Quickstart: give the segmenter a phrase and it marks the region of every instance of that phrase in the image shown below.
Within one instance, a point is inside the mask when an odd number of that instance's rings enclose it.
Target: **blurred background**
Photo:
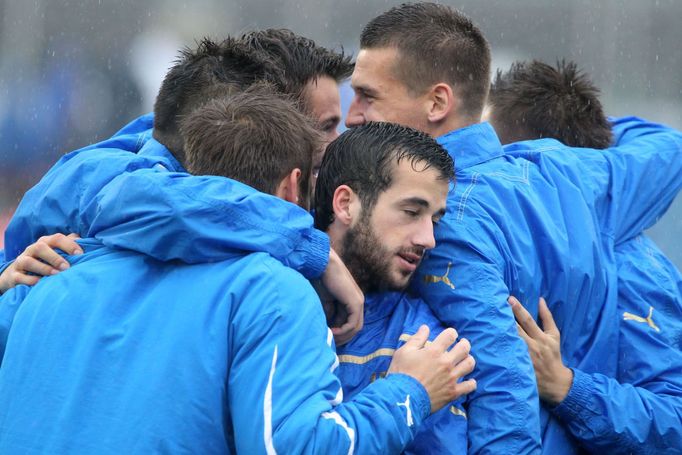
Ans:
[[[165,72],[182,46],[192,46],[202,35],[218,38],[256,28],[287,27],[324,45],[356,53],[359,31],[369,19],[400,1],[364,0],[306,0],[286,1],[264,0],[98,0],[0,0],[0,235],[23,193],[33,185],[62,154],[109,136],[134,117],[151,110],[155,95]],[[493,48],[493,67],[505,69],[516,59],[538,58],[551,63],[563,57],[576,61],[600,85],[607,112],[612,115],[635,114],[682,129],[682,26],[682,2],[674,0],[551,0],[461,0],[444,2],[465,11],[482,28]],[[649,232],[667,254],[682,269],[682,198],[678,198],[664,218]]]

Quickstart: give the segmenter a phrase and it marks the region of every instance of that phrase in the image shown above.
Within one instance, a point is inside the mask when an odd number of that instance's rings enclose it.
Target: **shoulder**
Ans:
[[[268,254],[261,252],[256,252],[234,259],[224,261],[232,271],[237,271],[236,279],[261,295],[268,296],[270,300],[277,301],[279,306],[286,306],[293,305],[301,307],[307,302],[311,302],[320,307],[318,298],[312,286],[299,272],[286,266]]]
[[[407,311],[404,323],[403,334],[412,335],[417,332],[421,325],[428,325],[430,332],[429,338],[433,339],[446,328],[435,315],[426,302],[422,298],[405,295],[401,298],[400,304],[405,307]],[[400,338],[407,338],[404,335]],[[407,341],[402,339],[400,341]]]

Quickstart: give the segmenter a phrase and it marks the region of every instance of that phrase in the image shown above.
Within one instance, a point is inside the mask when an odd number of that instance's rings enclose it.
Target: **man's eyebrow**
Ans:
[[[399,202],[402,204],[412,204],[421,206],[427,209],[430,205],[428,201],[422,198],[418,197],[410,197],[408,198],[403,199]]]
[[[400,201],[401,204],[407,204],[418,205],[427,209],[431,206],[428,201],[422,198],[418,197],[410,197]],[[446,208],[440,208],[434,215],[435,217],[440,218],[446,214]]]
[[[363,93],[363,94],[371,96],[373,96],[377,93],[374,90],[369,87],[361,85],[362,84],[355,85],[351,82],[351,87],[352,87],[354,91]]]
[[[323,118],[320,122],[321,125],[327,124],[331,122],[338,123],[340,122],[341,118],[338,114],[332,114],[327,117],[323,117]]]

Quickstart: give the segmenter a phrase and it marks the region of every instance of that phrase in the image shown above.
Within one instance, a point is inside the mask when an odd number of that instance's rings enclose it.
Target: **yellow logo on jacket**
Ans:
[[[448,286],[452,289],[455,289],[455,285],[450,281],[449,277],[450,269],[452,264],[449,262],[445,274],[441,276],[433,275],[424,275],[423,281],[427,284],[433,284],[441,282]]]
[[[650,327],[654,329],[655,331],[660,332],[660,328],[653,322],[652,316],[654,308],[650,306],[649,312],[647,318],[638,316],[628,312],[623,312],[623,320],[629,320],[637,322],[646,323]]]

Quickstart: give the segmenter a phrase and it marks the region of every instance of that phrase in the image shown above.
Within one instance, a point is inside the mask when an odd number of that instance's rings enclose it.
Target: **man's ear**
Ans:
[[[359,215],[360,209],[360,202],[355,192],[348,185],[340,185],[334,192],[332,202],[332,206],[334,213],[334,220],[337,221],[348,228]]]
[[[432,123],[439,123],[448,118],[456,109],[458,101],[455,96],[451,86],[445,83],[438,83],[431,87],[427,97],[428,101],[428,120]]]
[[[299,205],[299,200],[301,196],[299,193],[299,183],[302,173],[299,168],[295,168],[281,180],[275,195],[289,202]]]

